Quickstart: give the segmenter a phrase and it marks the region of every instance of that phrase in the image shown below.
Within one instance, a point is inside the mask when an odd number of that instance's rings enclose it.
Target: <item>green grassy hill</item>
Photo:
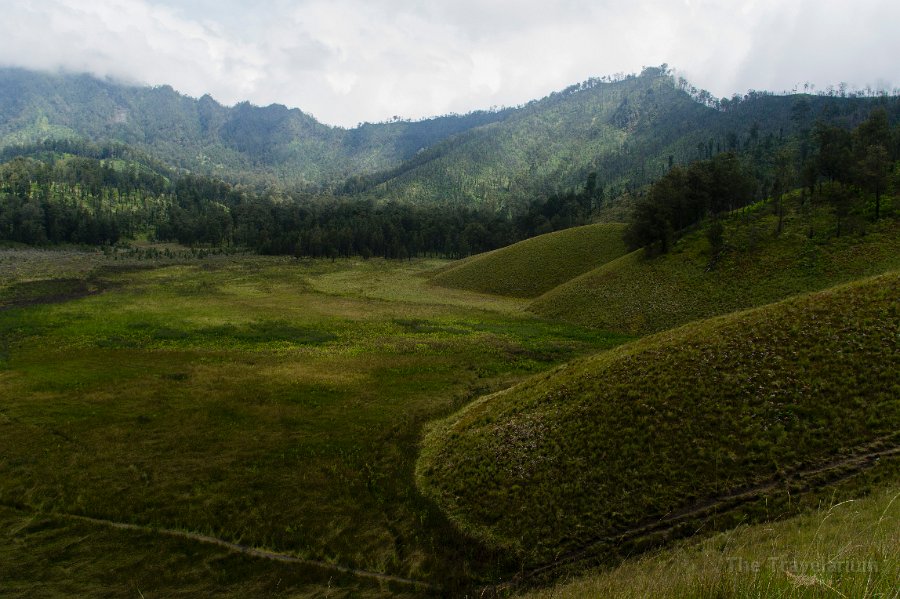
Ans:
[[[435,284],[443,286],[499,295],[518,297],[535,297],[585,272],[619,257],[626,252],[622,238],[624,224],[596,224],[572,228],[542,235],[496,250],[475,256],[451,268],[443,270],[432,279]]]
[[[900,419],[897,336],[900,331],[900,273],[894,273],[661,333],[567,365],[481,399],[435,425],[426,434],[416,472],[418,487],[442,508],[461,530],[484,542],[519,556],[525,564],[540,563],[679,512],[704,507],[707,503],[805,469],[815,469],[867,444],[896,444],[896,426]]]
[[[716,257],[712,256],[705,231],[698,230],[682,238],[670,253],[652,258],[640,250],[603,265],[563,284],[535,300],[529,309],[540,316],[627,334],[647,334],[680,325],[690,321],[766,304],[795,294],[817,290],[900,267],[900,221],[887,219],[873,225],[858,219],[844,224],[844,235],[836,236],[834,218],[827,207],[821,206],[810,215],[795,196],[788,200],[783,234],[776,236],[777,219],[770,204],[763,203],[732,215],[725,222],[725,249]]]

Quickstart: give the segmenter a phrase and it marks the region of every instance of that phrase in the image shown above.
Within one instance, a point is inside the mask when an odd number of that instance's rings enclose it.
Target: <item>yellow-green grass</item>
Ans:
[[[577,599],[592,597],[631,599],[637,597],[660,599],[699,599],[776,597],[785,599],[822,598],[897,599],[900,580],[900,488],[893,484],[862,499],[824,504],[817,511],[778,522],[744,526],[698,542],[684,543],[677,547],[629,560],[616,567],[603,570],[543,589],[521,595],[522,599]]]
[[[425,260],[410,264],[398,263],[389,268],[371,268],[369,263],[377,264],[378,260],[353,262],[351,266],[323,274],[310,281],[316,291],[337,296],[353,296],[388,301],[392,303],[437,304],[466,308],[473,311],[482,310],[519,316],[526,311],[529,303],[527,299],[480,294],[462,289],[438,287],[429,284],[429,278],[436,270],[455,265],[454,261],[438,260]]]
[[[761,206],[756,213],[734,215],[725,222],[726,249],[713,265],[705,232],[697,231],[682,238],[670,254],[649,258],[642,249],[601,266],[565,283],[536,299],[529,309],[541,316],[605,330],[641,335],[659,331],[699,319],[766,304],[797,294],[817,290],[900,267],[900,220],[888,219],[869,227],[865,234],[826,235],[831,218],[824,213],[813,223],[822,235],[809,236],[810,220],[799,208],[788,212],[782,235],[775,237],[776,220],[768,206]]]
[[[622,238],[624,224],[593,224],[541,235],[506,247],[469,258],[453,268],[443,270],[433,277],[433,283],[445,287],[457,288],[498,295],[525,298],[533,298],[585,272],[625,254],[626,250]]]
[[[704,502],[797,470],[838,459],[844,453],[896,435],[900,416],[900,354],[897,343],[900,332],[900,273],[894,273],[744,312],[692,324],[639,340],[536,376],[509,389],[482,398],[429,428],[416,470],[419,487],[442,508],[459,528],[476,539],[519,556],[525,564],[540,563]]]
[[[8,306],[0,312],[0,503],[22,514],[76,514],[154,527],[192,531],[316,560],[424,580],[452,589],[501,565],[503,558],[460,537],[433,506],[417,494],[412,476],[415,454],[423,423],[451,413],[478,395],[504,387],[558,363],[620,343],[623,338],[539,320],[503,303],[482,302],[480,310],[466,307],[460,292],[447,299],[440,289],[422,286],[422,276],[434,263],[336,262],[222,256],[149,270],[97,273],[86,267],[103,292],[71,301]],[[50,559],[60,586],[68,570],[75,580],[111,580],[105,572],[135,572],[147,551],[147,535],[93,530],[83,522],[61,535],[73,541],[88,536],[72,550],[50,551],[28,527],[6,534],[18,551],[13,561],[0,552],[0,564],[15,564],[16,589],[41,589]],[[208,579],[186,586],[243,596],[275,587],[280,565],[243,566],[232,573],[216,551],[190,549],[209,564]],[[160,565],[174,569],[169,577],[139,577],[144,596],[178,594],[179,571],[190,581],[205,575],[189,555]],[[347,269],[384,282],[384,300],[356,287],[358,276],[340,274]],[[293,573],[291,585],[328,585],[317,569],[309,577]],[[106,594],[101,583],[75,595]],[[251,580],[255,572],[265,574],[272,587]],[[42,292],[54,297],[52,274]],[[79,267],[62,272],[64,284]]]

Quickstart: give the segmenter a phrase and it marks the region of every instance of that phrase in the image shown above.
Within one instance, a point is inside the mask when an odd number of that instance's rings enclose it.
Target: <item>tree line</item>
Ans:
[[[811,128],[801,128],[799,138],[772,151],[770,171],[762,178],[753,158],[728,152],[684,166],[675,166],[651,186],[635,206],[624,238],[631,249],[644,247],[654,252],[665,253],[679,236],[705,219],[716,219],[722,214],[748,205],[765,197],[771,197],[779,217],[777,233],[781,232],[783,195],[798,187],[825,200],[833,206],[840,231],[840,219],[847,209],[849,196],[855,194],[871,205],[872,218],[879,219],[882,215],[882,199],[893,179],[898,179],[896,163],[900,158],[900,125],[891,128],[887,112],[880,108],[872,111],[867,119],[852,130],[820,120]]]
[[[208,177],[177,173],[134,161],[135,156],[91,147],[79,156],[61,150],[79,150],[77,143],[34,147],[30,153],[23,151],[0,165],[0,239],[36,245],[66,243],[102,245],[143,234],[152,240],[174,241],[191,246],[241,246],[263,253],[318,257],[375,256],[396,259],[426,256],[456,258],[497,248],[534,235],[588,222],[591,201],[598,193],[593,179],[588,189],[554,195],[533,202],[517,215],[505,214],[483,208],[456,205],[428,206],[282,191],[257,192]]]

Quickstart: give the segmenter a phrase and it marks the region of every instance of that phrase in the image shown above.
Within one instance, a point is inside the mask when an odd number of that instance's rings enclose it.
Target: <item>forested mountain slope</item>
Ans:
[[[244,102],[232,107],[223,106],[207,95],[195,100],[165,86],[150,88],[123,85],[85,75],[46,74],[16,69],[0,69],[0,147],[54,139],[76,139],[102,143],[111,141],[132,145],[174,166],[205,174],[258,183],[322,184],[365,172],[388,168],[414,156],[416,152],[461,131],[504,118],[509,111],[484,111],[461,115],[450,115],[417,122],[398,121],[378,124],[363,124],[351,130],[324,125],[305,112],[275,104],[263,108]]]
[[[896,97],[780,96],[754,92],[732,100],[717,100],[674,77],[662,66],[617,80],[593,79],[516,108],[439,117],[416,122],[398,120],[346,129],[326,126],[300,110],[277,105],[259,107],[244,103],[227,108],[208,96],[193,100],[167,87],[131,87],[83,75],[45,74],[15,69],[0,69],[0,148],[52,139],[71,139],[101,143],[113,142],[128,144],[176,168],[260,186],[287,185],[336,190],[348,195],[422,203],[472,203],[496,209],[518,209],[535,199],[583,186],[591,174],[597,183],[596,204],[658,179],[671,166],[729,151],[746,152],[762,171],[778,146],[795,141],[819,119],[847,127],[856,126],[877,104],[886,106],[894,122],[900,114],[900,102]]]
[[[900,102],[894,97],[873,98],[801,95],[775,95],[758,91],[730,100],[716,100],[676,79],[663,68],[647,68],[642,74],[617,81],[591,80],[522,107],[500,122],[473,129],[438,144],[396,169],[352,182],[352,190],[366,189],[376,196],[418,202],[481,202],[498,209],[515,209],[534,198],[581,187],[592,176],[597,184],[595,203],[599,204],[657,180],[673,166],[731,151],[745,154],[761,180],[770,175],[772,159],[779,148],[788,144],[799,145],[819,119],[848,129],[859,124],[875,106],[885,106],[895,123],[900,115]]]

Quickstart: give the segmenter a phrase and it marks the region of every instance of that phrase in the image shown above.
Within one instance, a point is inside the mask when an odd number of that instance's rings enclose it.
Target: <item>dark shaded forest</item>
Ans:
[[[461,257],[499,247],[533,235],[588,222],[591,208],[587,192],[564,194],[533,202],[524,212],[513,217],[476,207],[453,205],[430,207],[402,203],[332,197],[294,192],[268,192],[262,194],[208,177],[175,173],[158,164],[147,165],[142,155],[120,146],[101,146],[61,140],[6,151],[7,161],[0,165],[0,239],[29,244],[113,244],[142,234],[159,241],[173,241],[192,246],[241,246],[263,253],[319,257],[351,256],[397,258],[424,256]]]

